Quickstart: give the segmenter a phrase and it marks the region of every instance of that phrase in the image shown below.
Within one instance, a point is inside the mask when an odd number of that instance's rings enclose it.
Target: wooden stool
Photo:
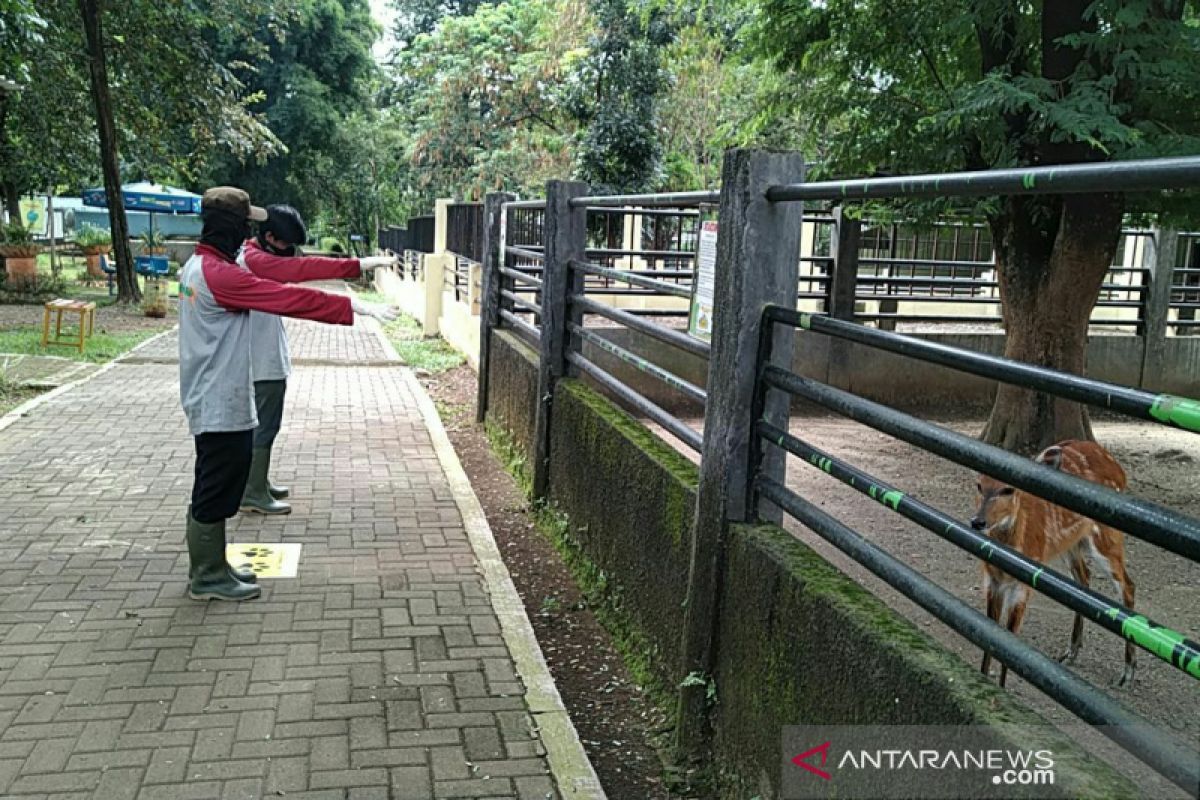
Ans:
[[[95,303],[61,298],[46,302],[44,312],[42,346],[56,345],[76,347],[82,355],[84,351],[85,337],[93,335],[94,329]],[[77,313],[79,317],[78,337],[63,339],[62,334],[63,312]],[[50,319],[52,313],[57,313],[54,339],[50,339]]]

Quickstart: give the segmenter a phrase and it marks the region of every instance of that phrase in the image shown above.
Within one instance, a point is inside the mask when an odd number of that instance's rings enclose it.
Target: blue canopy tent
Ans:
[[[160,213],[197,215],[201,210],[201,196],[178,188],[147,182],[137,182],[122,186],[123,206],[128,211],[149,212],[151,236],[154,229],[154,214]],[[166,274],[168,266],[165,258],[147,256],[138,258],[138,271],[144,274]],[[108,199],[104,188],[93,188],[82,193],[83,206],[108,207]]]

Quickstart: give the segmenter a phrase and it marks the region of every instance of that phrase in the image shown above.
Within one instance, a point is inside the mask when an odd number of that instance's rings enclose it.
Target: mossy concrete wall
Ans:
[[[537,391],[538,354],[509,331],[492,330],[491,341],[487,422],[503,428],[527,458],[532,457]]]
[[[596,579],[604,582],[607,597],[619,608],[623,620],[642,645],[639,654],[660,686],[674,688],[679,682],[680,649],[697,478],[696,467],[630,416],[577,380],[562,380],[556,388],[552,418],[550,499],[570,517],[570,534],[591,565]]]
[[[1021,725],[1021,741],[1005,741],[1008,729],[996,729],[996,746],[1045,747],[1055,754],[1057,796],[1094,798],[1136,796],[1134,788],[1113,770],[1077,749],[1068,738],[1035,714],[1018,706],[1010,696],[837,570],[791,534],[775,526],[734,526],[729,535],[719,633],[718,700],[714,710],[715,747],[721,769],[723,798],[777,797],[781,775],[781,728],[800,724]]]

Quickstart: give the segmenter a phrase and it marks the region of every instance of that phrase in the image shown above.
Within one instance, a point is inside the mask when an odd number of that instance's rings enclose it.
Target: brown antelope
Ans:
[[[1135,585],[1126,570],[1123,533],[982,474],[978,479],[977,511],[971,527],[1043,564],[1061,557],[1067,559],[1076,582],[1087,588],[1090,579],[1088,560],[1108,576],[1128,609],[1133,610]],[[1095,441],[1063,441],[1044,450],[1034,461],[1122,492],[1126,486],[1126,474],[1111,454]],[[997,623],[1007,614],[1007,629],[1018,634],[1030,596],[1030,588],[986,561],[983,565],[987,615]],[[1076,613],[1068,650],[1058,660],[1071,663],[1081,650],[1084,619]],[[1116,686],[1132,683],[1136,666],[1136,650],[1131,642],[1126,642],[1124,671]],[[980,671],[988,675],[992,656],[985,650]],[[1002,664],[999,685],[1005,685],[1007,666]]]

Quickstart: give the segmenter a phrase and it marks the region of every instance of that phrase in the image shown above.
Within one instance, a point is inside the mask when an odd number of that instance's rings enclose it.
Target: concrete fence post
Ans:
[[[837,319],[853,321],[855,316],[855,302],[859,264],[859,256],[861,237],[861,222],[858,218],[847,217],[844,206],[838,206],[833,211],[833,221],[831,237],[832,261],[829,286],[829,302],[826,310],[829,315]]]
[[[488,402],[491,332],[499,326],[500,292],[503,282],[499,270],[503,265],[501,261],[501,235],[504,210],[502,205],[514,199],[514,195],[503,193],[488,193],[485,198],[483,215],[481,254],[480,341],[476,420],[481,423],[485,421]]]
[[[445,271],[445,264],[448,257],[443,253],[436,254],[426,254],[422,256],[423,265],[424,315],[422,328],[423,336],[427,338],[437,336],[440,332],[440,320],[442,312],[443,302]]]
[[[831,247],[832,260],[829,288],[829,300],[826,309],[831,317],[848,321],[855,321],[856,299],[861,238],[861,220],[846,215],[844,206],[838,206],[833,211]],[[828,343],[829,353],[826,379],[831,385],[849,390],[851,381],[849,365],[852,347],[851,343],[838,339],[831,339]],[[879,310],[884,311],[884,303]]]
[[[536,411],[532,491],[535,499],[546,498],[549,486],[549,474],[551,419],[554,389],[558,379],[567,374],[567,353],[571,338],[567,326],[568,320],[581,323],[581,315],[569,309],[568,296],[583,289],[583,275],[569,269],[569,261],[585,259],[587,227],[587,208],[571,206],[570,199],[587,195],[588,185],[578,182],[552,181],[547,184],[547,196],[544,229],[544,270],[542,278],[540,360],[538,380],[538,403]]]
[[[725,538],[729,523],[753,521],[759,516],[751,499],[755,468],[751,461],[754,405],[763,310],[769,303],[795,308],[798,283],[802,209],[800,203],[770,203],[765,196],[769,186],[803,180],[804,164],[801,154],[734,149],[724,154],[714,295],[714,324],[708,379],[702,458],[690,559],[682,649],[684,656],[681,676],[691,676],[680,689],[677,744],[684,757],[699,757],[707,743],[707,684],[714,672]],[[795,331],[779,325],[774,335],[771,362],[790,369]],[[763,408],[765,417],[786,428],[789,399],[774,392]],[[763,450],[762,471],[782,481],[784,471],[783,452],[769,446]],[[778,522],[778,512],[770,509],[763,515]]]
[[[1161,386],[1165,361],[1165,351],[1170,310],[1169,306],[1178,249],[1179,233],[1174,230],[1155,227],[1148,241],[1143,263],[1150,269],[1148,290],[1142,290],[1142,322],[1141,326],[1143,350],[1139,387],[1153,391]]]
[[[434,221],[434,231],[433,254],[444,255],[448,249],[449,221],[449,207],[455,202],[451,199],[444,198],[435,200]]]

